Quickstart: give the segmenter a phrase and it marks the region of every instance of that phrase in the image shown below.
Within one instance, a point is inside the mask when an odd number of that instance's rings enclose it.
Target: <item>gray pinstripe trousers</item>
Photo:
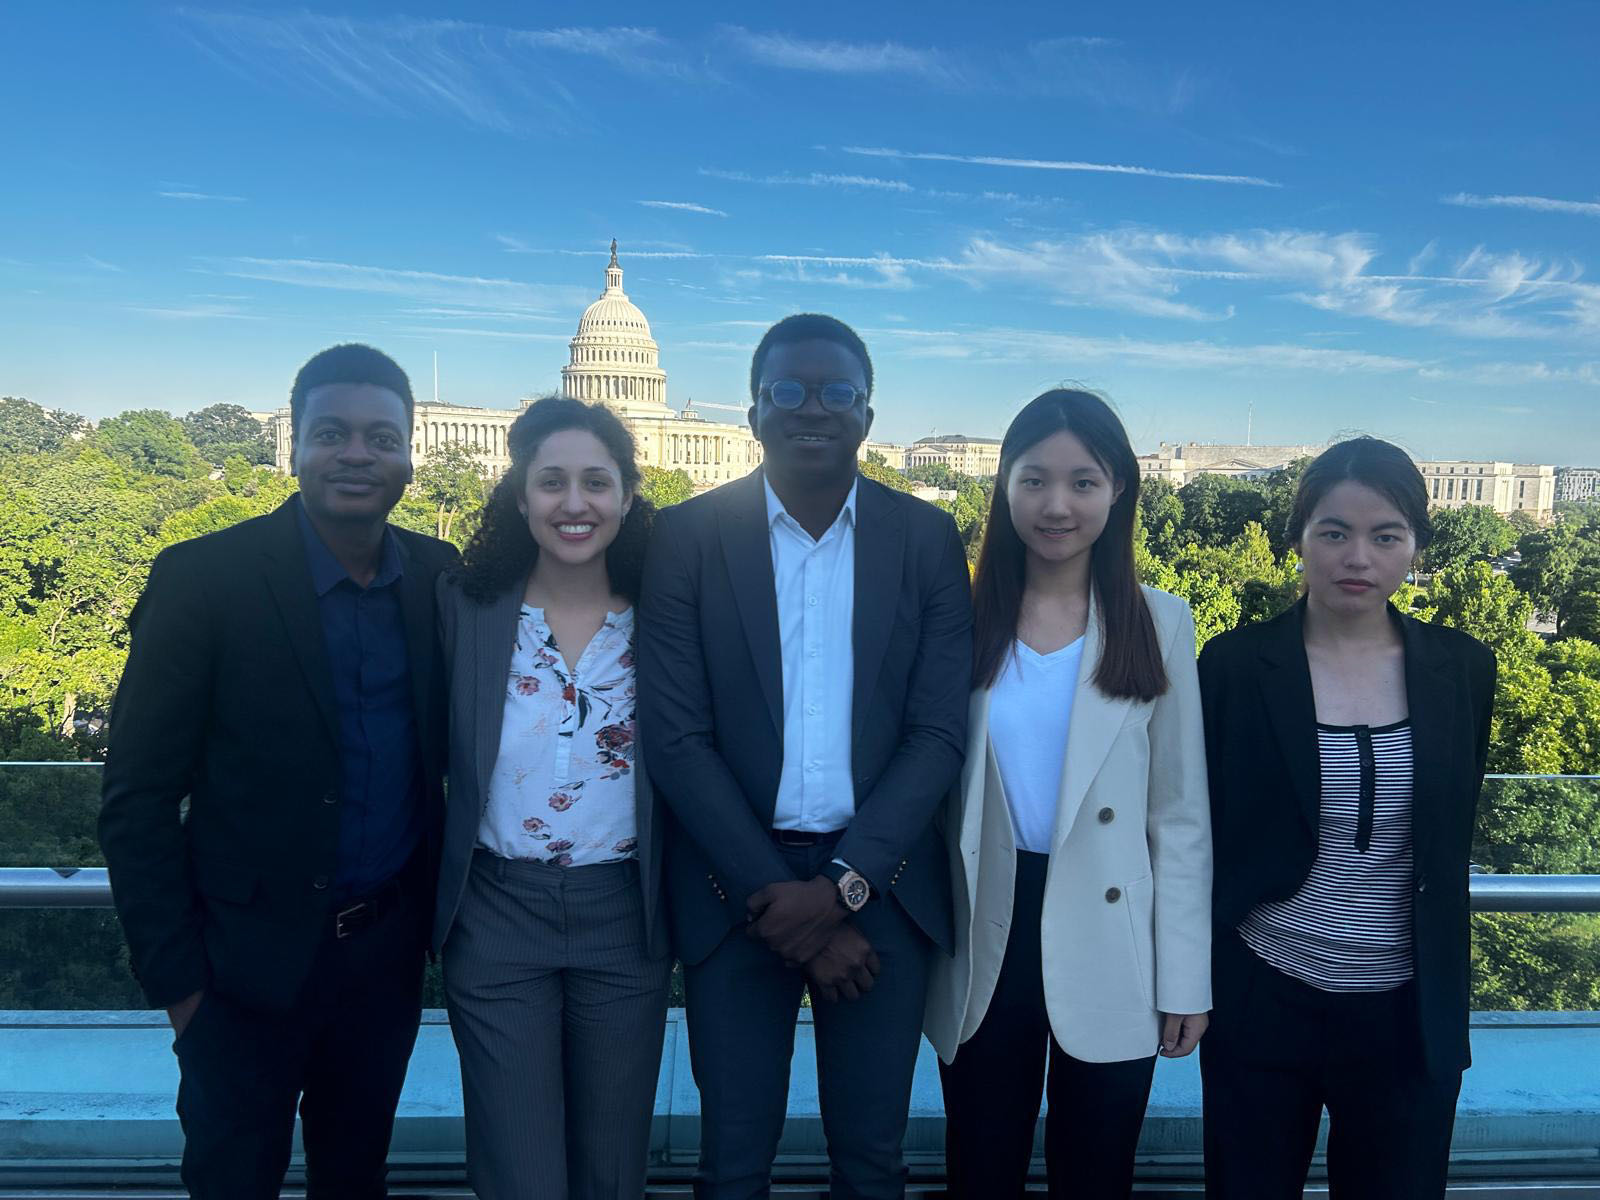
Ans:
[[[637,862],[633,861],[568,868],[501,859],[480,849],[475,854],[461,906],[442,953],[451,1027],[461,1061],[469,1183],[482,1200],[637,1200],[643,1194],[651,1119],[662,1045],[671,958],[648,956]]]

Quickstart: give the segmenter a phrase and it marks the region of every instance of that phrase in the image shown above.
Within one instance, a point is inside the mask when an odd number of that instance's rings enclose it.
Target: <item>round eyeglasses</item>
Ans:
[[[807,385],[794,379],[780,379],[769,384],[762,390],[773,405],[784,410],[797,410],[803,405],[808,395],[814,392],[818,394],[821,405],[827,411],[838,413],[850,411],[867,394],[848,382],[838,381],[817,385]]]

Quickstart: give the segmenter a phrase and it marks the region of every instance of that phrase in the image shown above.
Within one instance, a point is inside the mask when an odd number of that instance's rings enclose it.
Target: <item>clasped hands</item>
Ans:
[[[836,1003],[839,999],[854,1000],[871,989],[881,964],[869,941],[849,918],[835,884],[823,875],[805,881],[784,881],[767,885],[750,896],[747,903],[748,935],[764,942],[789,965],[804,971],[814,997]]]

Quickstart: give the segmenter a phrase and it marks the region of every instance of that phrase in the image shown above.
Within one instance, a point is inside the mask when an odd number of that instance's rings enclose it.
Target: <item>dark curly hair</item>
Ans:
[[[625,489],[633,499],[614,541],[605,551],[611,589],[631,602],[637,602],[646,547],[655,509],[640,493],[641,476],[632,435],[608,407],[559,396],[547,396],[532,403],[512,424],[506,440],[513,462],[491,492],[478,528],[466,546],[459,574],[464,594],[485,605],[526,579],[538,556],[538,547],[516,502],[524,490],[528,468],[545,438],[568,429],[582,429],[596,436],[617,463]]]

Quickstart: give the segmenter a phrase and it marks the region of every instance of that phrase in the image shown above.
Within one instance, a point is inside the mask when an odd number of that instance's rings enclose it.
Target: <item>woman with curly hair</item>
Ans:
[[[530,404],[509,429],[512,465],[494,489],[458,574],[439,581],[440,630],[451,680],[449,790],[434,943],[442,957],[451,1024],[461,1060],[469,1181],[480,1197],[635,1198],[642,1194],[670,971],[659,897],[661,827],[636,745],[633,611],[653,508],[641,495],[633,439],[617,417],[603,406],[552,396]]]

